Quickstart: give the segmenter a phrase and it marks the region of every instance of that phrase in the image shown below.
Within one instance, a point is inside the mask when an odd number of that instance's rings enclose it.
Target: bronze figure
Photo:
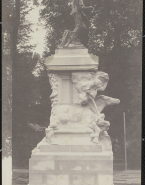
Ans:
[[[63,35],[62,41],[59,47],[59,48],[63,48],[68,46],[71,42],[76,42],[80,41],[78,39],[78,34],[81,28],[87,28],[87,26],[84,21],[84,19],[88,19],[87,18],[83,10],[86,9],[93,9],[93,7],[86,7],[83,2],[83,0],[73,0],[71,4],[72,8],[72,10],[70,14],[71,15],[74,17],[75,23],[75,27],[73,31],[67,30],[66,29]]]

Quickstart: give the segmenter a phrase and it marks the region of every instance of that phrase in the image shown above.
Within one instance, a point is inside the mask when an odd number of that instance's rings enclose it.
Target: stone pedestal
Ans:
[[[73,46],[70,45],[67,49],[57,49],[54,56],[47,59],[46,64],[49,78],[52,89],[52,93],[50,97],[52,104],[52,108],[49,127],[46,130],[46,136],[37,146],[32,152],[31,158],[29,162],[29,185],[113,185],[113,157],[111,140],[107,133],[110,123],[104,119],[105,115],[101,113],[104,108],[109,105],[118,104],[120,100],[104,96],[97,96],[97,91],[102,91],[106,88],[109,78],[106,73],[97,71],[98,67],[99,57],[88,54],[88,50],[81,45]]]
[[[32,152],[31,160],[30,158],[29,163],[29,185],[85,185],[83,184],[90,185],[113,185],[113,154],[109,146],[108,150],[104,151],[105,146],[101,140],[99,144],[92,143],[89,136],[91,132],[87,131],[79,131],[74,134],[74,132],[68,132],[63,129],[60,131],[55,131],[55,138],[53,144],[48,144],[45,138],[42,140]],[[106,137],[107,143],[105,144],[109,145],[109,138]]]
[[[30,160],[29,177],[30,175],[29,181],[29,185],[86,185],[113,185],[113,163],[112,152],[100,152],[100,146],[98,146],[98,153],[97,150],[97,145],[95,150],[89,146],[86,146],[86,152],[84,147],[77,145],[73,150],[73,147],[69,147],[71,151],[67,152],[62,152],[66,150],[65,146],[50,146],[51,152],[46,150],[50,148],[46,145],[42,145],[44,146],[38,151],[33,153]]]

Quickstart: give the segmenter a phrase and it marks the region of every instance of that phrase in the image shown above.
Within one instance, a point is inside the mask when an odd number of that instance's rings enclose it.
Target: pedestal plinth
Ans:
[[[45,137],[32,152],[31,158],[29,161],[29,185],[107,185],[113,185],[113,154],[111,150],[111,144],[109,136],[99,136],[99,143],[93,143],[90,135],[93,131],[89,128],[84,126],[68,126],[66,127],[62,125],[59,130],[54,130],[54,136],[50,144]]]
[[[100,146],[96,146],[94,145],[96,149],[90,146],[85,146],[85,147],[77,145],[73,148],[73,146],[70,146],[70,152],[63,152],[67,150],[65,147],[67,146],[69,149],[68,145],[64,146],[52,145],[50,146],[43,144],[43,147],[38,150],[34,150],[30,160],[29,175],[30,176],[29,181],[29,185],[113,185],[113,163],[112,152],[106,152],[100,151]]]

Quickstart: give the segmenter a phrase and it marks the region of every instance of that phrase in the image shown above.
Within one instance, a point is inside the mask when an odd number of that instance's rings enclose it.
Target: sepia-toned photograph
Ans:
[[[2,3],[2,147],[0,150],[2,153],[2,185],[122,185],[141,185],[141,165],[142,91],[142,34],[143,0],[4,0]]]

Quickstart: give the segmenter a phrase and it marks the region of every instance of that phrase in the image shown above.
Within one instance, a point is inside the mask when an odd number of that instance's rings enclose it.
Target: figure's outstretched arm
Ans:
[[[83,0],[79,0],[79,7],[83,9],[90,9],[94,10],[94,8],[92,6],[86,7],[83,2]]]
[[[119,104],[120,102],[120,100],[118,99],[112,98],[107,96],[101,95],[97,97],[96,97],[95,101],[99,111],[101,113],[106,106],[111,105]]]
[[[83,9],[86,8],[86,7],[83,2],[83,0],[79,0],[79,7]]]

